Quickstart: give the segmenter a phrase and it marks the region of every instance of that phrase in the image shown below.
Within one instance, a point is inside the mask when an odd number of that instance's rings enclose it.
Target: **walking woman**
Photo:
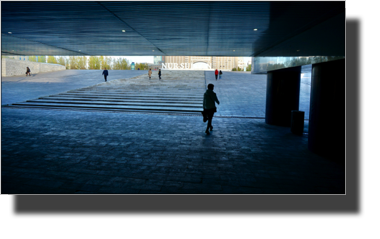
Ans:
[[[161,78],[161,69],[159,69],[158,75],[159,77],[159,81]]]
[[[220,70],[219,73],[219,79],[223,78],[222,77],[222,73],[223,75],[222,70]]]
[[[149,77],[149,81],[151,78],[152,72],[150,68],[148,73]]]
[[[26,67],[26,76],[29,76],[27,75],[31,76],[30,72],[31,72],[30,68],[28,67]]]
[[[213,116],[216,111],[216,108],[215,103],[216,101],[219,105],[219,101],[217,97],[215,92],[213,92],[214,86],[213,84],[208,84],[208,88],[204,94],[203,105],[204,111],[208,121],[207,128],[205,132],[208,136],[210,134],[209,130],[211,131],[213,130],[212,121]]]
[[[215,73],[215,77],[217,81],[218,75],[218,70],[216,68]]]

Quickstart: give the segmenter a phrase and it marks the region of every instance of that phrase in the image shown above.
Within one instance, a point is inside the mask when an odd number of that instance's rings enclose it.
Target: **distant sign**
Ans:
[[[162,69],[191,69],[193,68],[193,64],[187,63],[179,63],[181,64],[175,63],[162,63]],[[211,69],[211,66],[210,65],[205,63],[206,67],[206,68]]]

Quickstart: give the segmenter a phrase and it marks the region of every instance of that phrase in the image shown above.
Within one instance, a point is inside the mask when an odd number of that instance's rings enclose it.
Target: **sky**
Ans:
[[[125,58],[129,60],[129,62],[146,63],[153,63],[153,56],[120,56],[121,58]],[[118,57],[113,57],[116,58],[120,58]]]

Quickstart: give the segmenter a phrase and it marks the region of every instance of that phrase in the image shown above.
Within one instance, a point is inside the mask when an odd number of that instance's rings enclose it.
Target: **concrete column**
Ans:
[[[271,71],[267,72],[267,81],[266,104],[265,120],[267,124],[283,126],[291,126],[291,110],[299,110],[300,77],[301,67],[295,67]]]
[[[345,59],[315,64],[312,65],[311,95],[310,100],[309,131],[308,147],[310,151],[315,153],[335,160],[340,162],[344,162],[345,156]]]

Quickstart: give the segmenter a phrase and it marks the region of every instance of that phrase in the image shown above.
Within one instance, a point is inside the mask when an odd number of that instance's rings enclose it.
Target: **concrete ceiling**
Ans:
[[[345,2],[278,2],[156,2],[44,2],[7,2],[1,1],[1,27],[2,55],[86,55],[133,56],[156,55],[181,56],[185,55],[200,56],[307,56],[311,55],[344,56],[345,52]]]

